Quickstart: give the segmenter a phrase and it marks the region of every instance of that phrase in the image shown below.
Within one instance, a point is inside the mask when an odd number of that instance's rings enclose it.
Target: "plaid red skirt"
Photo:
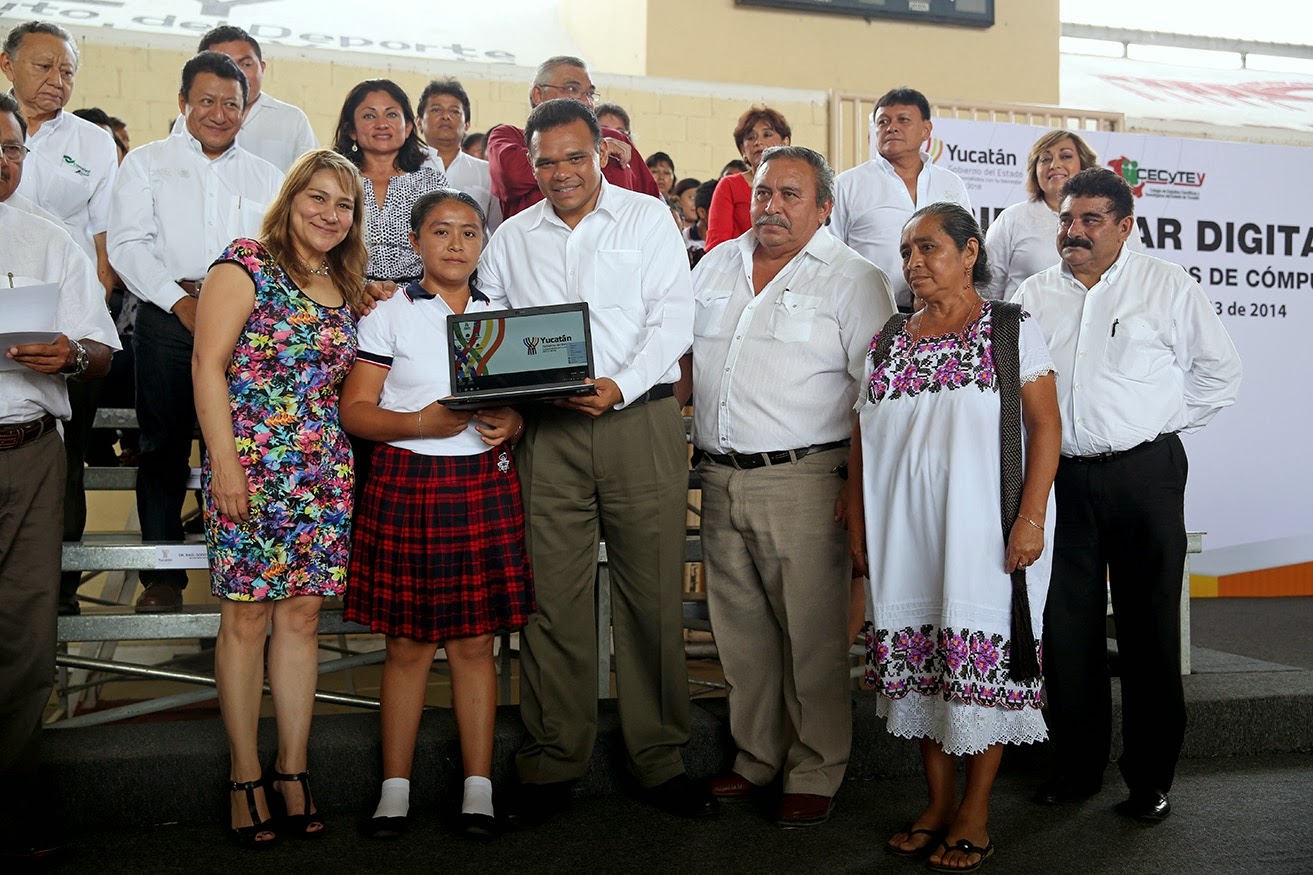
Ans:
[[[344,616],[388,636],[430,642],[519,629],[535,609],[531,569],[524,545],[524,524],[520,488],[511,453],[498,448],[473,456],[433,457],[379,443],[374,450],[370,475],[355,511]]]

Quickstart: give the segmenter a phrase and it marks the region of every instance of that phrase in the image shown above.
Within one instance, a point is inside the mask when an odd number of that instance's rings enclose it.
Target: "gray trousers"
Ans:
[[[709,613],[729,692],[730,728],[739,751],[732,770],[756,784],[766,784],[783,772],[783,792],[833,796],[842,782],[851,747],[851,698],[847,652],[850,576],[846,534],[834,520],[835,501],[843,482],[832,470],[847,458],[846,448],[806,456],[795,463],[743,470],[708,461],[699,466],[703,490],[701,527]]]

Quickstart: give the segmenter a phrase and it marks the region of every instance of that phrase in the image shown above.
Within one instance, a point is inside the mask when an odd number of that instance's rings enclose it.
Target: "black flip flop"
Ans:
[[[886,851],[895,856],[911,858],[926,855],[934,849],[937,843],[942,842],[946,835],[945,831],[926,828],[914,828],[910,826],[904,831],[909,838],[918,835],[925,835],[930,837],[930,841],[924,845],[910,850],[901,849],[888,842],[885,846]]]
[[[994,852],[994,846],[992,842],[982,848],[965,839],[961,839],[951,844],[945,839],[940,842],[945,851],[956,850],[968,855],[979,854],[981,858],[972,865],[965,867],[955,867],[927,862],[927,866],[931,871],[953,873],[970,873],[979,870],[983,864]]]

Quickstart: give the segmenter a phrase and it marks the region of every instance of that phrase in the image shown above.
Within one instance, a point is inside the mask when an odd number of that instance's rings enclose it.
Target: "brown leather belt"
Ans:
[[[47,414],[39,419],[20,424],[0,425],[0,451],[15,449],[37,440],[49,432],[55,430],[57,421],[53,415]]]
[[[203,280],[178,280],[177,285],[188,295],[194,298],[199,296],[202,286]]]

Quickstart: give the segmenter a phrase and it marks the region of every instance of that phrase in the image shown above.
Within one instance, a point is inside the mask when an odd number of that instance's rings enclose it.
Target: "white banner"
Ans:
[[[1313,188],[1308,171],[1311,154],[1307,148],[1244,144],[1100,132],[1080,132],[1101,161],[1130,181],[1136,194],[1136,215],[1145,252],[1185,266],[1200,282],[1215,305],[1242,358],[1245,372],[1237,405],[1220,412],[1202,431],[1184,437],[1191,461],[1186,509],[1188,529],[1205,532],[1208,551],[1239,546],[1249,570],[1313,560],[1313,455],[1308,449],[1313,427],[1313,393],[1302,375],[1313,325]],[[984,226],[1004,208],[1025,199],[1026,160],[1031,146],[1046,128],[986,122],[936,120],[928,149],[936,163],[957,173],[965,183]],[[1298,550],[1242,549],[1263,542],[1294,538]]]

